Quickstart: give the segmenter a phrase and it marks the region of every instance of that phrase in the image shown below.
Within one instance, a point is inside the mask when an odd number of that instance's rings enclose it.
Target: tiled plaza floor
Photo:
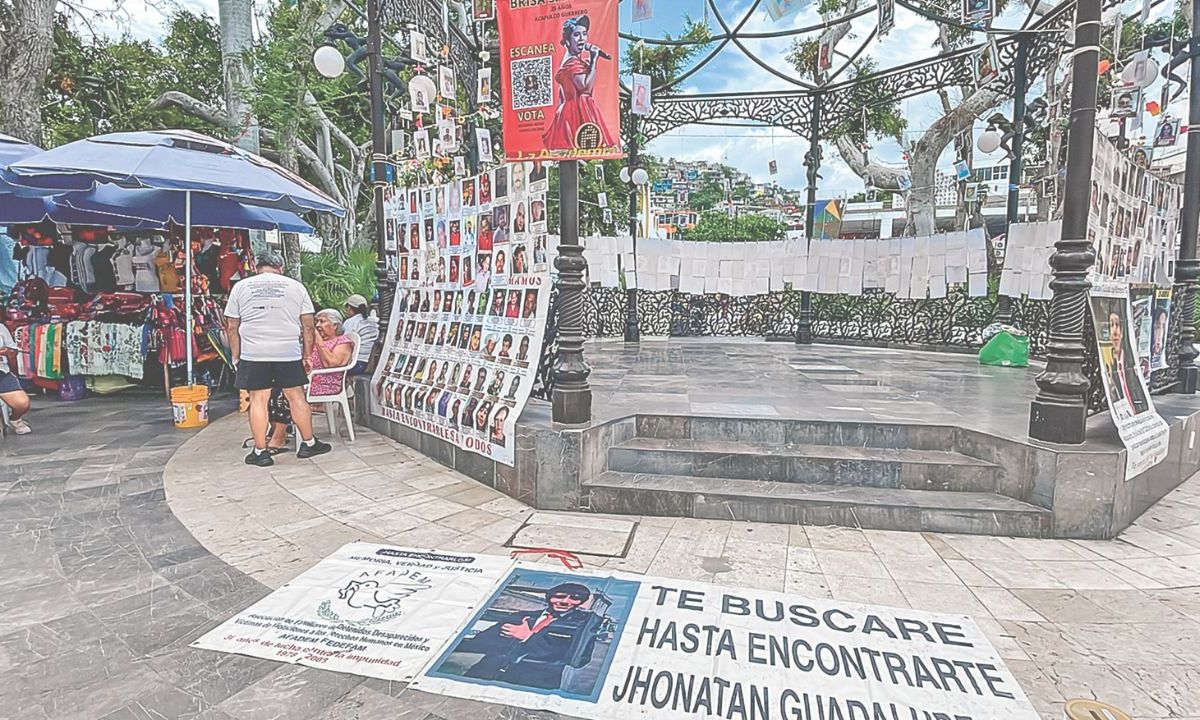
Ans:
[[[334,453],[308,462],[284,455],[271,470],[241,465],[244,420],[228,416],[196,435],[174,431],[160,398],[92,400],[72,405],[44,404],[31,418],[39,433],[0,444],[0,718],[159,719],[312,719],[467,720],[553,716],[414,694],[395,684],[187,648],[191,640],[352,539],[507,554],[504,544],[534,511],[362,428],[355,444],[338,443]],[[608,552],[614,537],[638,522],[626,558],[582,557],[591,566],[973,616],[990,637],[1044,718],[1061,718],[1064,697],[1094,696],[1125,708],[1137,718],[1200,718],[1200,479],[1193,478],[1113,542],[1042,541],[648,518],[608,518],[538,513],[542,538],[559,538],[595,552]]]

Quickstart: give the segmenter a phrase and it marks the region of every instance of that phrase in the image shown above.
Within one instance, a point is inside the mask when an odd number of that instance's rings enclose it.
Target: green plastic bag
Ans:
[[[978,355],[980,363],[984,365],[1015,367],[1027,367],[1029,355],[1029,340],[1027,336],[1016,336],[1006,331],[1001,331],[992,337],[980,350]]]

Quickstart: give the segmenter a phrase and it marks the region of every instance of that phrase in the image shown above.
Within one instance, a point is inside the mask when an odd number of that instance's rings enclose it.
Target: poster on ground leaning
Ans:
[[[825,718],[1000,718],[1034,720],[1038,715],[986,637],[969,618],[814,599],[779,593],[614,573],[559,572],[519,563],[409,686],[423,691],[598,720],[724,718],[743,720],[791,720]]]
[[[622,157],[618,103],[618,0],[546,0],[542,2],[500,2],[497,10],[500,47],[505,154],[511,160],[609,159]]]
[[[514,564],[508,558],[461,553],[443,553],[352,542],[194,642],[193,647],[239,654],[389,680],[404,681],[411,679],[483,600]]]
[[[1094,288],[1090,302],[1100,362],[1100,373],[1109,404],[1112,419],[1127,450],[1126,479],[1131,479],[1166,458],[1168,451],[1169,427],[1156,411],[1135,348],[1137,336],[1132,319],[1131,305],[1128,292],[1105,292]]]
[[[505,464],[514,464],[516,422],[532,391],[540,359],[551,293],[546,230],[546,168],[529,163],[511,163],[482,174],[436,186],[401,189],[395,193],[408,199],[395,204],[400,214],[395,223],[403,253],[396,259],[398,286],[383,352],[372,381],[371,412]]]

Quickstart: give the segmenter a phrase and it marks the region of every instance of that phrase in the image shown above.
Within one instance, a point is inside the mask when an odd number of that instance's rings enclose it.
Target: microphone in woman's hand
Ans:
[[[608,53],[598,48],[597,46],[588,44],[587,48],[590,52],[602,58],[606,59],[611,60],[612,58]]]

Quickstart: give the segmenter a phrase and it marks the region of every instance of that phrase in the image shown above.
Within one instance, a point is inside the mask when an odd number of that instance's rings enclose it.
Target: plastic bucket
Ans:
[[[182,429],[191,429],[205,427],[208,423],[208,410],[209,388],[205,385],[174,387],[171,391],[171,400],[175,426]]]

